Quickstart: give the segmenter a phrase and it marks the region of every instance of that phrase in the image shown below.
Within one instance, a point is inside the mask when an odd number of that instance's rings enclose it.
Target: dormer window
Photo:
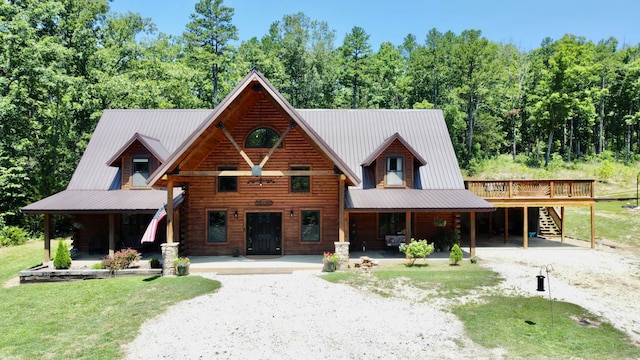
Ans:
[[[150,173],[150,169],[149,158],[133,158],[132,171],[132,187],[145,187],[147,186],[146,182],[149,177]]]
[[[404,186],[403,158],[404,157],[396,157],[392,156],[386,158],[386,186]]]

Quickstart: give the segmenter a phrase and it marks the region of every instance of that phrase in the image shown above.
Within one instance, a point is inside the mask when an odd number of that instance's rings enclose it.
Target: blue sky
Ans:
[[[511,0],[507,1],[487,0],[315,0],[225,0],[224,5],[234,8],[233,24],[238,28],[240,40],[247,40],[254,36],[260,38],[267,33],[271,23],[281,19],[283,15],[302,12],[313,20],[326,21],[336,33],[336,46],[341,45],[345,35],[355,26],[361,26],[370,36],[370,43],[375,51],[384,40],[399,46],[407,34],[412,33],[417,37],[418,42],[422,44],[428,31],[433,27],[442,32],[450,30],[457,34],[466,29],[477,29],[482,31],[483,36],[494,42],[511,42],[524,51],[537,48],[546,36],[557,40],[567,33],[584,37],[595,42],[613,36],[622,44],[635,45],[640,44],[640,29],[638,18],[640,14],[640,1],[634,0]],[[197,0],[112,0],[111,10],[117,12],[133,11],[152,19],[160,32],[177,35],[182,33]]]

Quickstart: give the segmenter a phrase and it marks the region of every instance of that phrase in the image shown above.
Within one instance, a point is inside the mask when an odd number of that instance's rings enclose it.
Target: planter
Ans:
[[[336,263],[331,261],[324,260],[323,263],[323,267],[322,271],[325,272],[335,272],[336,268]]]
[[[176,266],[176,275],[179,276],[184,276],[189,275],[189,265],[184,265],[186,266]]]

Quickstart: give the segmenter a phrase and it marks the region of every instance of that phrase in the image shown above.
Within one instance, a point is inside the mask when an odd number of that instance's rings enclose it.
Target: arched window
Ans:
[[[280,137],[278,133],[273,130],[269,128],[258,128],[253,130],[246,139],[245,144],[245,148],[271,148],[277,142]],[[280,143],[279,147],[282,147],[282,143]]]

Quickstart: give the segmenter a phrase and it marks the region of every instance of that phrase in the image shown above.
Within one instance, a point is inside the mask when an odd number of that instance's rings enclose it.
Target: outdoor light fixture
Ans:
[[[235,217],[233,218],[238,218],[238,211],[236,210],[233,215]]]
[[[294,217],[294,210],[291,210],[289,215],[291,219],[292,218]]]
[[[544,292],[545,290],[544,285],[544,281],[545,277],[542,273],[543,269],[546,271],[546,275],[549,292],[549,300],[551,316],[552,326],[554,322],[552,305],[552,301],[550,285],[550,281],[549,272],[554,270],[552,265],[550,264],[548,265],[543,265],[540,269],[540,271],[538,275],[536,275],[537,281],[537,291]]]

